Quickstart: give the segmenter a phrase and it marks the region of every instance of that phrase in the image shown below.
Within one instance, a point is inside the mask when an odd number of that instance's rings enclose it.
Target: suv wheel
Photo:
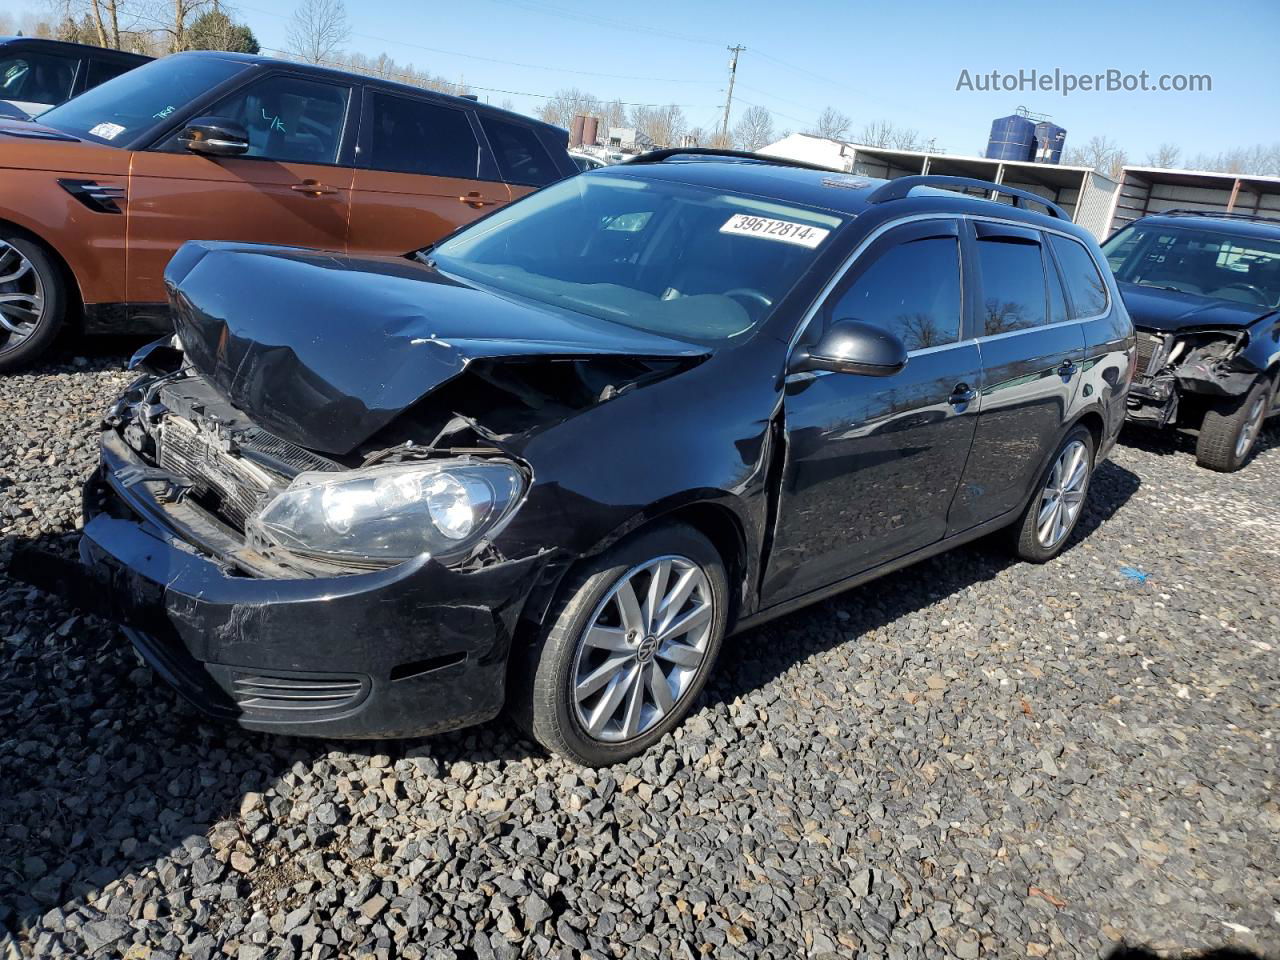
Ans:
[[[517,719],[542,746],[584,765],[600,766],[621,762],[645,750],[681,722],[702,689],[718,655],[726,626],[727,582],[721,556],[705,537],[685,525],[670,525],[639,534],[603,554],[566,585],[540,642],[533,648],[522,690],[518,681],[512,692]]]
[[[1272,396],[1272,383],[1265,377],[1259,377],[1244,397],[1212,406],[1206,412],[1199,431],[1196,449],[1197,462],[1206,468],[1231,473],[1242,468],[1253,452],[1267,416]]]
[[[1092,433],[1084,426],[1077,426],[1069,433],[1051,460],[1017,527],[1016,554],[1029,562],[1043,563],[1051,559],[1064,548],[1082,513],[1094,465],[1094,443]]]
[[[0,372],[13,370],[29,362],[47,349],[59,332],[66,314],[67,296],[62,273],[43,248],[31,241],[18,236],[0,235]]]

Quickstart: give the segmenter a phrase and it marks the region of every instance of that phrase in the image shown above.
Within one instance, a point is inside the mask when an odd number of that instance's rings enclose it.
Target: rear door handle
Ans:
[[[977,395],[977,391],[965,383],[959,383],[953,389],[953,391],[949,398],[949,403],[954,406],[961,406],[966,405],[976,399]]]
[[[314,196],[329,195],[338,193],[338,189],[315,180],[305,180],[299,183],[291,184],[290,189],[294,191]]]
[[[476,208],[480,208],[497,202],[486,199],[478,192],[471,192],[466,195],[457,197],[458,201],[469,205]]]
[[[1067,378],[1071,377],[1077,372],[1078,368],[1074,361],[1068,359],[1061,364],[1057,370],[1057,374],[1062,377]]]

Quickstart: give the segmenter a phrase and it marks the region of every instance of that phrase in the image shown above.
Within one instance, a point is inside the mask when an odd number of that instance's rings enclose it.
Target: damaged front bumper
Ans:
[[[1247,334],[1241,331],[1194,331],[1174,334],[1140,329],[1137,333],[1138,357],[1136,375],[1129,391],[1127,415],[1130,422],[1157,427],[1176,425],[1186,395],[1212,399],[1243,396],[1251,387],[1259,374],[1239,356],[1247,342]]]
[[[102,434],[102,464],[87,486],[81,556],[107,614],[121,622],[142,657],[186,698],[210,714],[234,720],[246,728],[288,734],[342,738],[408,737],[479,723],[496,715],[503,705],[508,655],[520,613],[544,566],[543,555],[494,562],[472,569],[452,569],[424,556],[383,570],[312,578],[257,577],[200,539],[201,509],[189,503],[164,501],[164,480],[148,480],[148,465],[110,428]]]

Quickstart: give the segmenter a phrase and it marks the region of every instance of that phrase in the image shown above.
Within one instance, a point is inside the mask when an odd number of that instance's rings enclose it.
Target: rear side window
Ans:
[[[18,54],[0,58],[0,99],[40,104],[60,104],[70,96],[79,60],[36,52],[23,52]]]
[[[372,106],[369,167],[379,170],[436,176],[474,179],[478,176],[480,148],[466,111],[416,99],[378,92],[372,95]]]
[[[929,237],[902,243],[887,250],[860,274],[837,299],[828,313],[827,321],[856,320],[876,325],[895,334],[910,351],[958,342],[961,320],[961,294],[958,240],[954,237]]]
[[[112,62],[94,58],[90,60],[87,77],[87,88],[95,87],[128,71],[138,64],[130,63]]]
[[[1072,308],[1071,317],[1075,319],[1099,315],[1107,309],[1107,288],[1094,260],[1082,243],[1065,237],[1050,235],[1050,242],[1060,264],[1067,286]]]
[[[348,87],[289,76],[269,76],[250,84],[245,88],[230,95],[208,110],[209,114],[239,121],[248,130],[250,146],[247,156],[289,162],[331,164],[337,161],[350,92]]]
[[[555,166],[550,155],[531,128],[517,124],[482,115],[481,123],[495,153],[501,174],[506,181],[524,185],[541,186],[551,183],[561,178],[562,174]]]
[[[983,299],[982,310],[983,334],[987,336],[1042,326],[1047,322],[1045,274],[1040,243],[993,239],[979,239],[976,245],[982,280]]]

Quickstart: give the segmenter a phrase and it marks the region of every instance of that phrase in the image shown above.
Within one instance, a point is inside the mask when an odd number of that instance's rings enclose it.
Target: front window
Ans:
[[[440,270],[524,298],[654,332],[700,341],[717,341],[744,334],[756,326],[787,293],[844,221],[831,213],[709,188],[615,174],[591,174],[566,180],[502,210],[435,248],[429,256]]]
[[[1104,244],[1103,250],[1118,280],[1125,282],[1240,303],[1272,310],[1280,305],[1280,241],[1223,233],[1204,228],[1138,224],[1124,228]]]
[[[60,103],[69,97],[75,77],[77,61],[66,57],[26,51],[18,54],[0,58],[0,98],[35,105]]]
[[[167,123],[170,117],[195,99],[248,67],[246,62],[202,56],[176,55],[154,61],[106,82],[63,104],[41,114],[37,120],[42,124],[75,136],[105,144],[130,142],[147,131]]]

